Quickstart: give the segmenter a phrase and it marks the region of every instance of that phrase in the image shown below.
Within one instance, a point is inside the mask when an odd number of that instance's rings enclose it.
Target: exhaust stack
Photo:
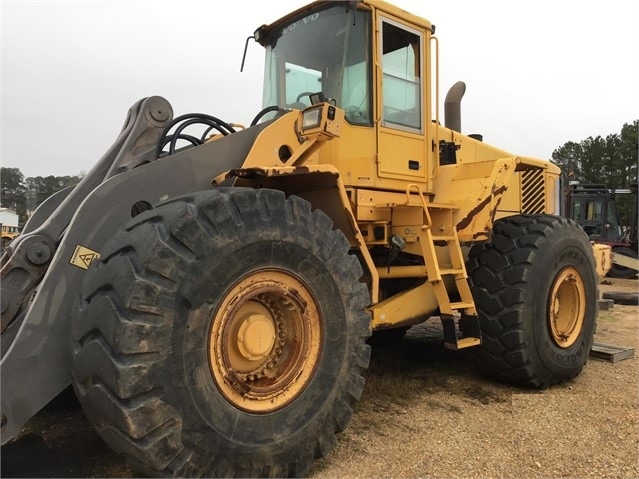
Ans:
[[[461,112],[460,103],[465,92],[466,86],[463,81],[458,81],[450,88],[446,96],[444,105],[445,121],[445,126],[453,130],[461,133]]]

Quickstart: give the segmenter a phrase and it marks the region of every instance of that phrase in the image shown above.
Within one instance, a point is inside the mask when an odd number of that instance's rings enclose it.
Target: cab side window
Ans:
[[[408,127],[408,129],[421,129],[422,125],[421,70],[421,63],[420,59],[421,35],[417,32],[410,31],[403,27],[387,20],[382,20],[382,40],[383,102],[383,122],[389,126]]]

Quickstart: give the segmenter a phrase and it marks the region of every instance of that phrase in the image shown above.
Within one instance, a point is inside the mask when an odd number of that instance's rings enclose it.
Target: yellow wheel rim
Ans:
[[[322,342],[322,331],[317,302],[307,286],[297,277],[285,271],[269,269],[252,273],[239,280],[223,298],[212,319],[208,344],[209,365],[213,378],[224,397],[237,408],[254,413],[272,412],[289,404],[302,393],[312,377],[317,366]]]
[[[552,285],[549,306],[548,319],[552,338],[556,345],[562,348],[568,348],[572,346],[579,336],[583,327],[586,305],[585,290],[583,281],[578,271],[572,267],[566,267],[559,273]]]

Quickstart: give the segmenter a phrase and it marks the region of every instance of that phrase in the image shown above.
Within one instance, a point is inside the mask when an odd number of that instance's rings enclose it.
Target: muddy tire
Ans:
[[[370,319],[364,309],[370,300],[367,288],[359,279],[363,272],[342,231],[333,231],[331,219],[298,197],[286,197],[279,191],[234,188],[203,192],[168,203],[137,216],[113,239],[86,274],[79,314],[72,319],[74,387],[85,412],[104,440],[116,451],[124,453],[148,475],[176,477],[277,477],[305,475],[315,458],[325,455],[336,442],[335,434],[345,428],[362,391],[371,348],[364,342],[370,334]]]
[[[473,246],[469,254],[468,268],[473,296],[477,307],[482,335],[483,344],[472,351],[474,361],[482,371],[499,380],[524,387],[543,388],[572,379],[582,370],[589,356],[595,330],[598,303],[597,278],[592,250],[586,235],[576,223],[569,219],[552,216],[523,215],[505,218],[495,223],[491,242]]]
[[[636,277],[638,274],[636,270],[619,265],[613,263],[611,268],[607,276],[615,278],[624,279],[630,279]],[[626,247],[613,247],[613,253],[618,253],[627,256],[631,258],[638,258],[638,253],[630,248]]]

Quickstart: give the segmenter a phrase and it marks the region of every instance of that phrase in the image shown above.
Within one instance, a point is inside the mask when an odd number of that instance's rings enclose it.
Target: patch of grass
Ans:
[[[613,314],[613,312],[609,311],[600,311],[597,318],[597,321],[603,323],[616,323],[620,321],[620,318]]]

